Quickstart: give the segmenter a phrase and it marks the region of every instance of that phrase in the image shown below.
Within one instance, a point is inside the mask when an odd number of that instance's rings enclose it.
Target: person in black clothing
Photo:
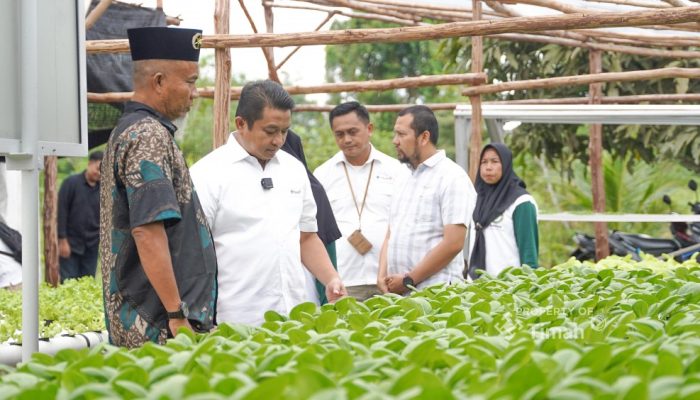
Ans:
[[[318,228],[317,234],[323,243],[334,267],[337,271],[337,262],[335,241],[342,236],[337,224],[329,201],[325,191],[322,185],[311,172],[308,168],[301,139],[297,134],[288,128],[286,140],[281,149],[285,151],[301,161],[307,171],[313,195],[317,208],[317,212],[316,216]],[[327,302],[324,285],[317,278],[315,282],[321,306]]]
[[[100,168],[104,152],[96,151],[89,155],[88,165],[85,171],[66,178],[60,188],[58,199],[58,229],[60,265],[60,278],[62,283],[67,279],[77,278],[89,275],[94,277],[96,270],[99,239],[100,191]]]

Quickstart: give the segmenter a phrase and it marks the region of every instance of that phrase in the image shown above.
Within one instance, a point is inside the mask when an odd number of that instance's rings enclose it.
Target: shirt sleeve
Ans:
[[[173,224],[181,220],[181,212],[172,181],[172,139],[166,131],[159,125],[144,123],[136,127],[134,132],[129,133],[132,138],[125,145],[118,159],[118,175],[126,190],[129,207],[130,225],[132,229],[136,227],[155,222],[162,221],[166,224]]]
[[[538,254],[539,244],[537,218],[537,213],[535,205],[531,201],[527,201],[518,205],[515,209],[513,215],[513,220],[515,236],[521,263],[534,268],[538,268]]]
[[[74,188],[73,181],[68,177],[63,183],[59,191],[58,199],[57,226],[58,238],[62,239],[67,238],[67,224],[70,204],[74,194]]]
[[[206,218],[210,228],[214,229],[217,211],[218,211],[218,199],[217,190],[214,183],[209,181],[207,177],[211,172],[208,166],[212,164],[205,164],[207,161],[207,157],[194,164],[190,170],[190,172],[196,194]]]
[[[447,183],[441,192],[441,214],[444,225],[460,225],[469,226],[474,208],[476,199],[476,192],[469,178],[466,174],[453,176]]]
[[[305,172],[303,176],[304,188],[302,214],[300,218],[300,232],[318,232],[317,215],[317,206],[313,196],[310,181]]]

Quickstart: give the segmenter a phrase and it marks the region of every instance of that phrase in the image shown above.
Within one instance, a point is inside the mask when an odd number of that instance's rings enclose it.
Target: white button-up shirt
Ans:
[[[208,154],[191,168],[191,175],[201,204],[211,229],[218,261],[218,284],[217,321],[258,325],[264,322],[264,311],[271,310],[286,314],[296,305],[306,300],[305,277],[300,254],[300,232],[317,232],[316,207],[305,168],[297,159],[283,151],[278,151],[263,169],[256,158],[248,154],[232,134],[226,144]],[[274,188],[264,189],[261,184],[262,178],[272,178]]]
[[[391,231],[388,250],[388,274],[404,274],[412,270],[419,261],[443,239],[443,230],[446,225],[460,225],[469,226],[476,201],[476,192],[471,181],[465,171],[446,156],[444,150],[440,150],[417,167],[405,181],[392,203],[389,223]],[[439,272],[417,285],[421,288],[438,283],[448,283],[463,279],[464,261],[462,251]]]
[[[368,159],[363,166],[352,166],[341,151],[314,170],[314,175],[323,185],[330,202],[336,221],[343,237],[335,242],[336,248],[338,272],[345,286],[376,284],[378,271],[378,258],[387,230],[391,200],[401,181],[410,175],[408,168],[397,160],[372,147]],[[362,233],[372,245],[372,249],[363,256],[346,240],[354,231],[361,228]],[[369,178],[369,184],[360,223],[357,209],[361,208]],[[354,192],[357,208],[348,184],[348,175]],[[347,177],[343,165],[347,168]]]

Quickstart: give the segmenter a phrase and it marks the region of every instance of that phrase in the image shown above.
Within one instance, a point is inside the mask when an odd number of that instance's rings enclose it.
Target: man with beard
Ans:
[[[378,285],[382,291],[403,294],[407,293],[411,287],[421,288],[434,284],[455,282],[463,279],[464,262],[462,252],[468,225],[476,203],[476,193],[472,183],[464,170],[445,156],[445,150],[437,150],[438,124],[434,113],[427,106],[417,105],[406,108],[399,113],[395,125],[393,142],[396,147],[399,161],[409,164],[411,173],[393,199],[389,219],[389,226],[380,257]]]
[[[108,141],[102,165],[100,244],[106,322],[111,344],[136,348],[148,341],[163,343],[180,329],[207,331],[213,328],[217,293],[217,264],[211,235],[184,158],[173,137],[177,127],[171,122],[187,114],[197,93],[198,63],[201,34],[200,30],[153,27],[128,30],[131,54],[134,64],[134,94]]]

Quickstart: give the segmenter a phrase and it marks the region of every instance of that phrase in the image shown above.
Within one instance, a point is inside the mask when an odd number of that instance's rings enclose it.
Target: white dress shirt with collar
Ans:
[[[305,276],[300,254],[300,232],[316,232],[316,206],[306,171],[302,163],[284,151],[278,151],[263,169],[257,159],[249,155],[231,133],[227,144],[213,151],[193,165],[190,171],[196,191],[212,231],[218,262],[218,284],[217,321],[258,325],[264,322],[264,311],[271,310],[286,314],[296,305],[306,300]],[[262,178],[271,178],[274,188],[264,189],[261,183]]]
[[[335,218],[343,237],[336,241],[336,248],[338,272],[345,286],[372,285],[376,284],[378,271],[378,257],[387,231],[391,201],[401,181],[410,175],[408,168],[397,160],[383,153],[372,146],[368,159],[362,166],[354,166],[348,162],[342,150],[314,170],[314,175],[323,185],[330,202]],[[363,256],[346,240],[358,227],[372,245],[372,249]],[[370,181],[360,223],[357,210],[343,165],[345,165],[354,191],[357,207],[361,207],[368,181]],[[370,168],[373,172],[370,178]]]
[[[388,249],[388,274],[404,274],[412,270],[443,238],[444,225],[469,225],[476,202],[476,192],[470,179],[464,170],[446,156],[444,150],[440,150],[417,167],[399,190],[392,203],[389,223],[391,232]],[[416,286],[421,288],[438,283],[450,283],[463,279],[464,261],[461,251],[452,261],[440,271]]]

